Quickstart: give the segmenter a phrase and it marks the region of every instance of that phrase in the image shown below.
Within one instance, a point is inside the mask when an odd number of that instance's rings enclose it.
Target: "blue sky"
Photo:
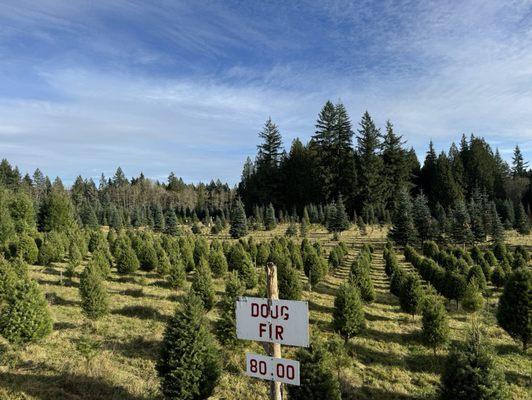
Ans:
[[[532,160],[532,1],[523,1],[205,1],[150,1],[4,0],[0,2],[0,155],[30,173],[38,166],[45,173],[71,182],[77,174],[96,177],[102,172],[110,176],[119,164],[129,177],[142,171],[149,177],[164,180],[171,170],[189,182],[219,178],[232,184],[238,182],[244,159],[255,154],[258,132],[269,115],[280,126],[286,147],[297,135],[306,141],[313,133],[316,116],[327,99],[344,101],[355,127],[366,108],[381,128],[389,118],[423,159],[430,138],[438,149],[446,148],[463,133],[484,136],[509,161],[514,145],[519,144],[528,160]]]

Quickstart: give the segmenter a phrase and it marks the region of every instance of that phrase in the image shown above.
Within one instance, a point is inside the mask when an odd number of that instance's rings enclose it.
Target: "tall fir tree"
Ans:
[[[275,213],[275,210],[272,204],[270,203],[266,209],[265,211],[264,224],[266,230],[271,230],[275,228],[277,224]]]
[[[528,165],[528,162],[525,162],[521,151],[518,145],[517,144],[514,150],[512,161],[512,175],[515,177],[524,177],[526,174],[527,169]]]
[[[382,169],[383,171],[382,159],[379,154],[381,149],[380,134],[367,110],[362,117],[357,137],[358,174],[359,190],[359,196],[361,204],[366,205],[376,205],[382,202],[383,198],[384,185],[382,178]]]
[[[79,289],[81,300],[81,306],[83,314],[88,318],[92,320],[96,320],[101,318],[107,314],[109,310],[109,301],[108,296],[102,276],[98,268],[93,265],[95,264],[89,264],[84,270],[81,276],[80,281]]]
[[[230,235],[234,238],[239,238],[244,236],[248,234],[247,220],[243,203],[240,199],[237,199],[233,207],[231,218]]]
[[[406,188],[403,187],[398,194],[398,198],[396,202],[395,209],[392,218],[392,228],[389,234],[390,238],[400,245],[411,244],[417,242],[418,235],[413,220],[413,208],[411,198]]]

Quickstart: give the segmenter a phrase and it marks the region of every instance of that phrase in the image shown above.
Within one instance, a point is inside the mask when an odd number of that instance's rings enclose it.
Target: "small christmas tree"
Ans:
[[[215,292],[214,285],[212,279],[211,272],[205,259],[201,258],[198,263],[196,267],[194,276],[192,282],[191,291],[198,295],[203,302],[205,310],[210,311],[214,305],[215,299]]]
[[[531,314],[530,293],[532,293],[532,273],[530,269],[525,269],[521,268],[513,272],[509,277],[505,285],[504,290],[500,298],[496,316],[499,324],[512,338],[521,341],[523,348],[525,352],[532,337],[532,318]]]
[[[216,348],[214,339],[209,331],[207,322],[205,321],[202,300],[192,292],[186,299],[182,307],[177,309],[174,315],[167,324],[163,340],[160,357],[157,363],[156,368],[161,381],[161,391],[167,399],[194,400],[202,400],[209,397],[216,386],[221,373],[219,350]]]
[[[337,378],[330,368],[330,357],[323,345],[317,342],[313,342],[308,349],[300,349],[296,352],[296,356],[301,365],[300,380],[301,386],[288,385],[287,388],[290,400],[341,400],[340,384]]]
[[[422,339],[425,344],[433,349],[434,353],[436,353],[437,348],[447,343],[449,339],[449,334],[450,332],[448,322],[447,313],[442,301],[435,296],[427,296],[422,303],[422,334],[421,332]]]
[[[268,230],[272,230],[276,227],[277,223],[275,216],[275,211],[271,202],[267,208],[266,207],[264,221],[265,229]]]
[[[181,260],[179,259],[172,264],[171,264],[168,275],[166,278],[169,285],[174,289],[181,288],[184,286],[186,278],[186,273],[185,268]]]
[[[226,282],[225,292],[221,304],[221,314],[216,326],[217,330],[217,335],[221,343],[225,345],[234,345],[238,343],[238,340],[236,336],[236,326],[235,303],[239,297],[244,295],[245,289],[244,283],[240,280],[236,271],[233,271],[229,276]]]
[[[478,311],[483,308],[484,303],[484,299],[481,291],[477,282],[476,278],[474,278],[467,284],[462,301],[462,305],[463,309],[469,312],[474,312]]]
[[[119,244],[119,250],[118,248],[115,261],[117,270],[119,274],[129,274],[139,270],[140,264],[135,252],[131,246],[126,242],[123,243]]]
[[[52,330],[52,321],[46,300],[38,284],[27,277],[16,276],[16,273],[7,271],[0,267],[0,274],[2,274],[0,285],[0,335],[16,346],[22,346],[30,342],[37,341],[47,336]]]
[[[101,274],[97,267],[96,267],[91,262],[84,270],[81,276],[79,289],[80,293],[82,311],[85,316],[92,320],[96,320],[102,317],[108,313],[108,297]]]
[[[504,400],[509,399],[505,386],[504,376],[496,367],[496,365],[489,351],[488,347],[478,326],[473,326],[468,334],[466,341],[455,346],[450,352],[446,362],[444,371],[441,378],[441,385],[439,397],[442,400],[466,400],[475,399]]]
[[[333,329],[339,333],[343,337],[346,342],[352,337],[360,332],[365,326],[365,319],[363,307],[359,292],[355,285],[350,283],[343,283],[337,290],[336,296],[334,301],[333,322]]]
[[[227,272],[228,268],[228,264],[225,256],[221,248],[216,249],[211,247],[209,255],[209,265],[213,274],[216,278],[220,278],[224,276]]]
[[[424,292],[420,280],[417,276],[411,273],[406,276],[404,281],[400,292],[399,299],[401,307],[403,311],[412,315],[412,317],[418,312],[424,296]]]

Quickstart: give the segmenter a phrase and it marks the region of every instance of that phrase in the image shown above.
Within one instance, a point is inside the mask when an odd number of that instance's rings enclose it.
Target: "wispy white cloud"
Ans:
[[[40,8],[30,1],[0,5],[0,38],[1,69],[9,63],[21,62],[2,38],[12,38],[26,31],[52,44],[53,57],[39,59],[32,67],[33,79],[40,81],[56,97],[36,99],[11,93],[0,96],[0,151],[27,171],[39,166],[52,175],[59,174],[70,180],[77,173],[95,175],[95,166],[109,174],[119,164],[131,175],[142,171],[157,178],[172,170],[190,180],[218,178],[234,183],[238,180],[243,159],[255,152],[257,133],[269,115],[281,126],[287,146],[296,135],[308,139],[313,132],[316,115],[326,99],[344,101],[355,124],[367,108],[381,126],[389,118],[422,158],[430,138],[442,149],[463,133],[484,136],[508,158],[514,145],[519,143],[528,159],[532,159],[532,57],[531,2],[382,2],[376,7],[373,2],[283,3],[277,13],[269,14],[266,5],[229,7],[219,2],[192,7],[183,3],[163,2],[156,5],[124,0],[97,4],[46,0]],[[91,49],[87,63],[80,53],[66,50],[58,43],[66,34],[76,37],[76,43]],[[117,23],[140,23],[142,33],[110,28]],[[310,32],[305,18],[313,23],[317,15],[323,22]],[[111,63],[104,66],[93,62],[95,54]],[[156,69],[137,69],[136,64]],[[63,33],[57,36],[51,26]]]

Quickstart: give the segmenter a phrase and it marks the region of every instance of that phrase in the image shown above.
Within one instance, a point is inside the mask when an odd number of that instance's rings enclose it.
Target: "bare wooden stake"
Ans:
[[[267,292],[268,302],[271,308],[272,303],[271,300],[278,300],[279,298],[277,275],[277,269],[276,265],[269,261],[266,266],[266,274]],[[282,400],[281,382],[272,381],[270,384],[270,394],[271,400]],[[269,353],[270,357],[281,358],[281,345],[278,343],[269,343]]]

